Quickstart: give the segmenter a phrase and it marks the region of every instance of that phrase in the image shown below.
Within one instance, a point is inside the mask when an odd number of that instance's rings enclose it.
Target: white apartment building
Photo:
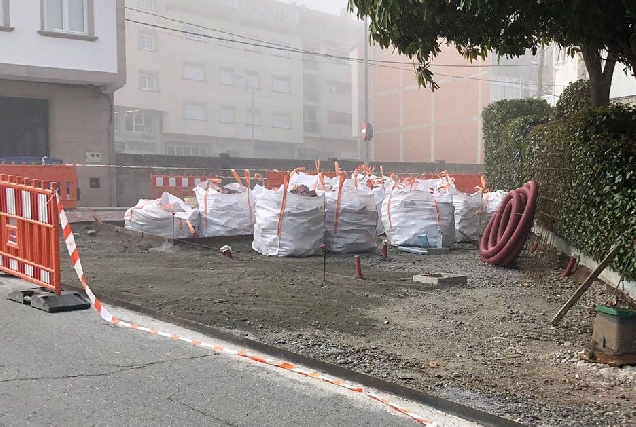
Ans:
[[[0,0],[0,157],[50,157],[62,159],[65,163],[111,162],[113,142],[113,92],[125,84],[126,72],[124,10],[124,0]],[[80,204],[91,206],[109,205],[113,199],[110,173],[107,168],[78,168],[78,186],[81,192]]]
[[[554,65],[554,69],[555,93],[557,98],[569,84],[579,79],[588,79],[588,74],[581,54],[577,54],[573,57],[569,56],[564,49],[559,48],[555,46]],[[610,99],[614,101],[622,101],[632,103],[636,103],[636,77],[626,74],[624,65],[617,62],[612,79],[612,85],[610,91]]]
[[[116,112],[115,119],[116,150],[120,152],[188,156],[216,156],[222,154],[245,157],[311,158],[333,156],[355,151],[356,141],[352,136],[351,95],[351,75],[348,62],[337,58],[347,57],[351,47],[362,34],[362,28],[351,19],[309,10],[298,5],[269,0],[127,0],[127,28],[128,84],[115,95]],[[320,55],[307,55],[307,49]]]

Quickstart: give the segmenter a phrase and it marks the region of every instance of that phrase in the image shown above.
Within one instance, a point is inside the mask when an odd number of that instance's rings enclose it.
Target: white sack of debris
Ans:
[[[289,188],[294,188],[302,185],[306,186],[310,190],[316,190],[319,184],[319,177],[316,173],[315,175],[309,174],[303,172],[293,171],[290,175],[289,184]],[[327,177],[326,179],[327,185],[331,185],[331,183]]]
[[[201,220],[200,233],[201,237],[236,236],[252,234],[255,217],[254,213],[255,207],[255,198],[252,194],[252,190],[238,183],[232,183],[222,187],[217,186],[212,183],[208,182],[199,184],[194,190],[201,214]]]
[[[154,200],[140,199],[136,206],[127,210],[124,216],[125,228],[136,231],[172,239],[174,229],[174,238],[180,239],[196,237],[198,232],[200,216],[198,210],[192,208],[182,200],[171,194],[164,192],[161,198]]]
[[[389,243],[394,246],[419,246],[418,236],[426,234],[431,247],[436,245],[439,230],[444,235],[443,246],[450,247],[455,239],[455,219],[454,212],[455,208],[452,201],[452,195],[433,195],[428,191],[410,190],[410,186],[401,186],[391,191],[382,204],[382,220]]]
[[[483,201],[485,208],[485,214],[483,220],[487,224],[490,219],[497,211],[503,200],[508,193],[507,191],[499,190],[498,191],[488,192],[484,193],[483,197]]]
[[[274,256],[296,256],[301,257],[314,255],[321,252],[324,236],[324,195],[310,197],[287,192],[284,186],[276,190],[263,189],[256,202],[253,249],[263,255]]]
[[[456,242],[478,242],[481,233],[487,224],[487,220],[485,214],[485,206],[482,192],[476,192],[472,194],[466,194],[456,190],[452,191],[453,201],[455,208],[455,216]]]
[[[377,213],[376,235],[381,235],[385,233],[384,227],[381,218],[382,203],[388,193],[389,194],[394,184],[394,181],[388,177],[372,175],[358,174],[357,181],[357,189],[362,190],[371,189],[373,195]]]
[[[373,251],[376,247],[378,215],[373,193],[370,188],[356,188],[354,181],[343,177],[341,181],[336,178],[338,182],[335,189],[324,191],[326,208],[325,225],[325,241],[328,252],[342,253],[365,252]]]

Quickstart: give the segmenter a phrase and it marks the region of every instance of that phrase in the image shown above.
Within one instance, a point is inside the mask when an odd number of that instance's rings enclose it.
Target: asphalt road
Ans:
[[[31,288],[26,282],[0,275],[0,426],[172,426],[414,426],[414,422],[382,404],[340,388],[278,369],[164,338],[107,324],[92,309],[78,312],[49,314],[5,299],[11,290]],[[204,336],[109,306],[114,314],[123,319],[207,342],[212,341]],[[395,401],[444,426],[474,425],[431,409],[391,397]]]

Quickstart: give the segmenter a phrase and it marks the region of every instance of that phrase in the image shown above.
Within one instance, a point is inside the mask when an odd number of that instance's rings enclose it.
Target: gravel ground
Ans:
[[[172,247],[104,231],[91,238],[79,229],[78,247],[89,283],[98,295],[106,294],[202,323],[224,328],[268,343],[418,389],[532,425],[636,425],[636,367],[612,368],[581,362],[578,354],[590,340],[594,315],[592,305],[609,299],[604,285],[595,284],[557,327],[551,327],[549,321],[572,293],[586,272],[580,271],[574,281],[558,278],[564,263],[553,250],[542,248],[531,254],[523,252],[516,269],[503,269],[483,265],[475,248],[468,245],[455,248],[449,255],[421,256],[391,251],[388,262],[382,262],[377,254],[361,256],[366,281],[354,280],[352,256],[328,255],[326,284],[322,280],[322,258],[290,259],[264,258],[252,251],[248,242],[232,243],[234,260],[223,258],[217,250],[222,244],[207,248],[199,246]],[[467,286],[428,287],[411,282],[413,273],[444,272],[468,275]],[[62,280],[75,283],[71,267],[66,265]]]

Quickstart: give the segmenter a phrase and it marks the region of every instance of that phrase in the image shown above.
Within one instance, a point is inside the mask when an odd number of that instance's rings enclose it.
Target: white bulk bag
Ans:
[[[326,191],[325,196],[326,215],[325,220],[325,241],[328,251],[339,253],[364,252],[373,251],[376,247],[376,229],[378,221],[378,215],[373,194],[370,189],[355,189],[352,180],[347,180],[340,191]]]
[[[394,245],[415,246],[419,245],[418,235],[426,234],[431,245],[435,245],[437,241],[438,229],[444,234],[444,246],[450,246],[454,241],[455,232],[454,217],[454,207],[452,203],[452,196],[446,196],[440,197],[436,200],[428,191],[411,191],[399,188],[393,190],[386,198],[382,205],[382,221],[390,244]]]
[[[303,185],[309,188],[309,190],[314,190],[318,187],[319,179],[318,175],[313,175],[307,174],[303,172],[298,172],[294,171],[290,176],[289,183],[289,188],[292,189],[298,186]]]
[[[492,192],[488,192],[484,194],[484,203],[486,206],[486,212],[491,216],[497,211],[500,205],[505,197],[508,193],[508,192],[501,190]]]
[[[485,212],[483,201],[482,193],[479,192],[469,195],[456,190],[453,193],[453,203],[455,207],[455,217],[456,241],[461,242],[473,242],[478,241],[481,233],[487,224],[484,216]]]
[[[234,236],[249,235],[253,232],[255,200],[250,189],[237,183],[228,184],[224,188],[238,192],[230,194],[221,193],[221,188],[203,183],[203,185],[194,188],[201,214],[201,222],[200,233],[201,237]]]
[[[264,189],[256,202],[255,213],[254,238],[252,246],[254,250],[264,255],[275,256],[309,256],[320,253],[324,237],[324,196],[314,197],[307,197],[285,192],[285,186],[275,191]]]
[[[374,175],[367,176],[360,174],[358,176],[358,183],[357,188],[364,191],[370,188],[368,184],[369,180],[372,184],[372,191],[377,212],[376,234],[381,236],[385,232],[381,217],[382,203],[387,195],[391,190],[394,184],[393,180],[390,178],[382,177],[380,178]]]
[[[173,238],[173,225],[174,227],[174,237],[179,239],[196,237],[199,226],[199,212],[189,206],[182,200],[166,192],[165,191],[160,199],[152,200],[140,199],[136,206],[127,210],[124,216],[125,228],[136,231],[169,238]]]

